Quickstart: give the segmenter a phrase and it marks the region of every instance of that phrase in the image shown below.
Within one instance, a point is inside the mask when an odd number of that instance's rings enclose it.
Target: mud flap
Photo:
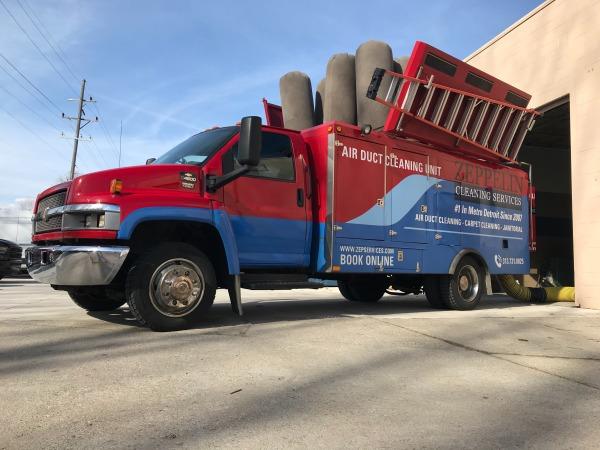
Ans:
[[[239,316],[243,316],[242,302],[241,297],[241,283],[239,275],[234,275],[231,281],[231,285],[228,289],[230,300],[233,312]]]

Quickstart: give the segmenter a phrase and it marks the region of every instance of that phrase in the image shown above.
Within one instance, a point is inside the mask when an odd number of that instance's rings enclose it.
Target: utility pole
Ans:
[[[75,100],[79,102],[78,113],[76,117],[65,116],[63,112],[62,117],[69,120],[76,120],[76,125],[74,139],[72,156],[69,179],[73,179],[75,174],[76,162],[78,147],[79,140],[91,140],[89,139],[85,139],[80,136],[80,131],[88,124],[93,121],[99,121],[97,116],[94,120],[81,117],[85,115],[84,107],[85,103],[94,102],[94,100],[90,97],[87,101],[84,97],[86,81],[84,78],[82,81],[79,99],[68,99],[70,102]],[[82,126],[81,124],[83,120],[84,124]]]

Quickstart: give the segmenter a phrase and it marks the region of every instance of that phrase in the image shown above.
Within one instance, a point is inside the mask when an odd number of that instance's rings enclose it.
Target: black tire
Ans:
[[[98,311],[111,311],[117,309],[126,303],[125,298],[117,298],[113,296],[109,296],[104,288],[95,288],[87,289],[83,288],[80,289],[68,291],[69,296],[75,304],[84,309],[91,312]]]
[[[423,288],[428,302],[432,308],[441,309],[448,309],[442,297],[440,289],[440,275],[426,275],[424,278],[424,283]]]
[[[157,245],[140,256],[134,263],[127,276],[126,288],[127,300],[133,315],[139,322],[155,331],[171,331],[189,328],[199,323],[213,304],[217,285],[214,269],[206,255],[191,245],[178,242],[171,242]]]
[[[347,300],[359,302],[366,302],[373,303],[379,301],[383,296],[388,286],[385,279],[365,277],[356,277],[351,279],[341,280],[338,281],[338,287],[341,293]]]
[[[484,287],[485,279],[484,271],[481,265],[477,260],[470,256],[466,256],[462,258],[457,266],[453,275],[444,276],[440,276],[440,291],[442,300],[448,308],[456,310],[472,310],[478,305],[485,289]]]

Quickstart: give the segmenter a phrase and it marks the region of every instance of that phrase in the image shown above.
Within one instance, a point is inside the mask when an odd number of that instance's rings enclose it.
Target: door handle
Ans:
[[[304,205],[304,199],[305,197],[303,188],[298,188],[297,191],[297,206],[299,207],[303,207]]]
[[[304,171],[304,184],[306,191],[306,199],[310,199],[312,195],[312,190],[311,183],[312,183],[310,167],[307,164],[303,156],[301,154],[300,158]]]

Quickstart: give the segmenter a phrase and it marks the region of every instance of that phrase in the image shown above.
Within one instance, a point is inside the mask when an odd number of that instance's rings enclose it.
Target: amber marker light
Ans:
[[[120,194],[122,190],[122,180],[118,179],[112,179],[110,185],[110,193],[113,194]]]
[[[333,131],[333,127],[332,126],[328,126],[327,130],[328,132],[332,132]]]

